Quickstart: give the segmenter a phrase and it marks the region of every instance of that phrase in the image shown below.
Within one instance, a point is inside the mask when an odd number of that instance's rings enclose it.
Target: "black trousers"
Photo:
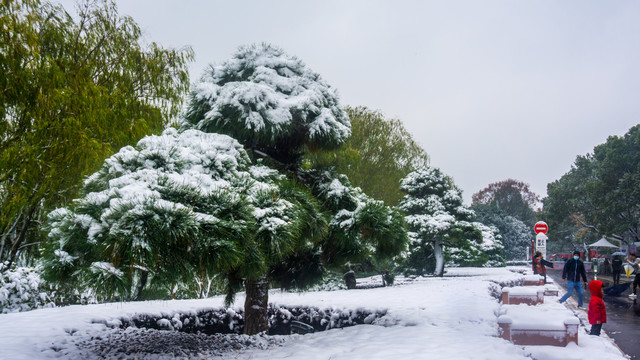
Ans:
[[[612,272],[613,281],[614,285],[618,285],[620,281],[620,269],[616,270],[618,271],[614,270]]]
[[[602,325],[603,324],[594,324],[590,326],[592,327],[591,328],[590,335],[600,336]]]
[[[639,285],[640,287],[640,274],[635,274],[635,278],[633,284],[633,293],[636,294],[636,289]]]

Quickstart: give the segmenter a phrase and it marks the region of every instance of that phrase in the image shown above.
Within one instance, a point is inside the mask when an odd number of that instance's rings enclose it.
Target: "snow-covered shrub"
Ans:
[[[48,287],[41,278],[37,268],[19,267],[15,267],[0,274],[0,312],[5,313],[26,311],[46,307],[53,307],[54,305],[48,294]]]
[[[316,284],[306,291],[329,291],[346,290],[347,288],[342,274],[333,272],[325,274],[325,275],[320,283]]]
[[[242,334],[244,325],[244,312],[240,310],[215,308],[197,311],[164,313],[159,315],[153,314],[138,314],[128,317],[124,317],[114,321],[103,321],[107,327],[119,327],[125,329],[131,327],[194,333],[196,332],[208,334]],[[274,335],[291,335],[291,321],[297,321],[313,326],[315,332],[364,324],[370,324],[386,315],[386,310],[378,310],[372,311],[361,309],[320,308],[316,307],[298,306],[294,307],[268,304],[269,334]]]
[[[407,240],[406,224],[400,211],[396,208],[386,206],[383,201],[376,200],[368,196],[359,187],[353,187],[345,175],[337,174],[327,170],[306,172],[306,175],[313,180],[313,194],[330,209],[333,215],[330,222],[329,235],[325,241],[323,255],[331,263],[344,265],[347,261],[356,262],[363,262],[373,255],[380,260],[386,259],[400,252],[405,249]]]

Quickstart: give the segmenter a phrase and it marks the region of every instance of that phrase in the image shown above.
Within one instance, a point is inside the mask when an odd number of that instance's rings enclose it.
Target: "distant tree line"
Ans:
[[[559,241],[559,246],[569,249],[579,247],[597,240],[603,236],[608,238],[616,244],[623,243],[631,244],[640,240],[640,125],[636,125],[622,136],[610,136],[606,142],[595,147],[592,153],[578,156],[569,171],[560,178],[547,186],[547,197],[543,199],[544,210],[540,217],[545,219]]]
[[[493,183],[472,196],[472,208],[476,213],[477,221],[498,228],[504,248],[504,255],[506,260],[521,260],[527,258],[527,250],[534,236],[533,227],[536,221],[536,207],[540,200],[539,196],[530,190],[528,184],[514,179],[509,179]]]

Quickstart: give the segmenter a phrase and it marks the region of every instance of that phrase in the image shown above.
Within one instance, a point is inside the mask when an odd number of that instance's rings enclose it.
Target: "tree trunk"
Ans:
[[[141,300],[142,293],[147,283],[148,279],[148,272],[144,271],[141,273],[141,277],[139,282],[137,285],[136,292],[134,298],[135,302]]]
[[[257,280],[246,280],[245,284],[246,290],[246,297],[244,307],[245,318],[244,319],[244,334],[250,335],[254,335],[268,330],[268,312],[267,314],[268,296],[269,284],[265,276]]]
[[[13,263],[17,260],[21,246],[25,239],[26,235],[29,230],[35,213],[38,206],[34,205],[31,209],[27,211],[27,216],[24,218],[22,226],[17,236],[17,240],[13,243],[9,257],[8,262],[7,269],[11,267]]]
[[[436,239],[434,245],[434,255],[436,260],[435,275],[438,276],[442,277],[444,273],[444,262],[443,245],[441,240]]]

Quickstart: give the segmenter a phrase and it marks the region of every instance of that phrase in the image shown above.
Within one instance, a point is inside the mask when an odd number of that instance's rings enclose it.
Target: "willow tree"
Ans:
[[[119,16],[113,1],[83,1],[76,16],[69,15],[62,7],[38,0],[7,0],[0,4],[0,134],[0,261],[14,262],[23,249],[36,249],[39,236],[36,230],[42,211],[62,205],[76,196],[83,176],[95,171],[103,160],[123,146],[134,143],[147,134],[162,131],[170,119],[179,113],[183,96],[188,91],[189,81],[187,63],[192,57],[192,50],[165,49],[154,43],[147,45],[141,43],[141,30],[132,18]]]
[[[344,144],[351,134],[349,117],[340,106],[336,90],[324,82],[318,74],[312,71],[300,60],[273,46],[263,44],[243,47],[229,60],[208,70],[194,88],[182,128],[223,133],[238,139],[255,158],[287,175],[289,180],[305,187],[313,195],[327,215],[328,228],[320,226],[319,216],[306,220],[316,231],[299,233],[298,248],[284,259],[266,257],[272,271],[247,274],[244,278],[247,294],[245,304],[245,334],[267,330],[266,310],[269,281],[284,272],[295,282],[303,282],[305,269],[301,264],[314,264],[314,269],[343,264],[351,259],[360,259],[371,254],[382,257],[395,255],[402,250],[406,236],[403,219],[398,212],[368,197],[351,185],[346,177],[326,169],[309,169],[304,167],[301,157],[305,150],[334,149]],[[287,239],[273,236],[268,239],[276,244]]]
[[[307,155],[315,166],[330,166],[347,176],[354,186],[360,187],[368,195],[384,201],[387,205],[395,206],[404,195],[398,186],[401,180],[417,168],[428,164],[428,156],[424,149],[418,144],[399,119],[386,119],[383,114],[364,107],[347,107],[345,110],[350,117],[352,134],[344,145],[338,149],[326,151],[320,151]]]

